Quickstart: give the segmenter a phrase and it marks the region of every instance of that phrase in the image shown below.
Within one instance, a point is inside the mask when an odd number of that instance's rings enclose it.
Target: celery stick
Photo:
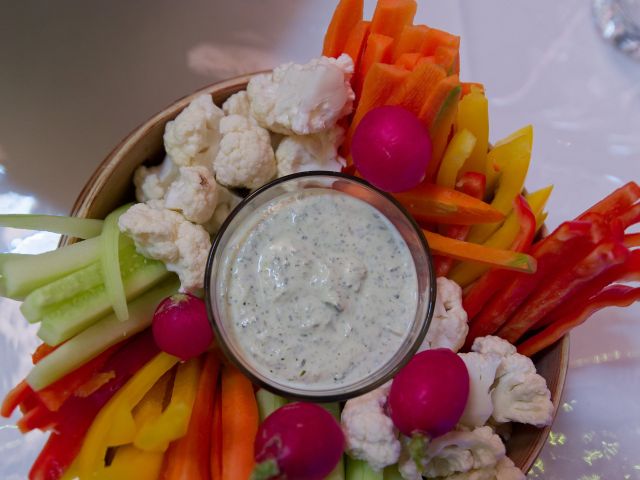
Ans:
[[[85,239],[91,238],[100,235],[103,227],[103,220],[97,220],[73,217],[30,214],[4,214],[0,216],[0,227],[6,227],[22,229],[44,231],[62,234]]]
[[[57,345],[84,330],[101,318],[110,313],[111,305],[107,296],[104,286],[100,286],[84,291],[70,300],[46,307],[41,320],[41,325],[37,335],[48,345]],[[128,300],[134,299],[164,279],[169,273],[161,262],[144,258],[143,266],[132,272],[125,280],[125,293]]]
[[[343,455],[334,469],[324,480],[345,480],[345,470],[344,455]],[[340,423],[340,413],[341,411],[339,402],[332,402],[334,403],[318,404],[324,408]]]
[[[83,292],[103,285],[102,265],[99,261],[92,264],[35,290],[25,297],[24,301],[20,308],[24,316],[29,322],[34,323],[40,320],[44,314],[47,307],[70,300]],[[124,277],[128,277],[137,270],[144,267],[148,262],[144,257],[136,252],[134,245],[128,245],[120,250],[120,268]]]
[[[101,254],[100,256],[104,278],[105,291],[116,316],[122,321],[128,320],[127,300],[120,270],[119,253],[119,247],[120,231],[118,225],[118,220],[121,214],[125,212],[131,205],[125,205],[112,212],[106,217],[101,237]]]
[[[287,403],[286,399],[280,396],[276,395],[272,393],[267,390],[260,388],[256,393],[256,397],[258,405],[259,411],[259,418],[261,423],[264,419],[272,413],[279,408],[283,406]]]
[[[35,365],[27,377],[27,381],[34,390],[39,390],[49,385],[95,357],[110,347],[150,326],[154,312],[158,305],[164,298],[178,291],[179,281],[173,276],[129,304],[130,319],[121,323],[113,314],[104,318],[68,341],[52,352]]]
[[[394,464],[385,468],[383,472],[383,476],[384,480],[404,480],[398,469],[398,465]]]
[[[100,244],[100,239],[97,237],[73,244],[53,251],[35,255],[22,255],[7,259],[0,267],[0,274],[4,279],[7,297],[20,300],[33,290],[77,270],[87,266],[98,259]]]
[[[381,471],[377,472],[372,469],[366,461],[350,458],[352,457],[346,456],[346,480],[383,480],[383,472]]]

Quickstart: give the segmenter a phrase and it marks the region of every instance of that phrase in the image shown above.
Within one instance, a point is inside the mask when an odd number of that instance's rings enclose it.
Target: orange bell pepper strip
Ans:
[[[466,129],[472,133],[476,139],[476,143],[471,154],[461,170],[463,173],[467,171],[485,172],[487,160],[489,132],[488,102],[484,94],[479,91],[472,88],[472,91],[461,99],[458,109],[455,126],[456,131],[460,131]]]
[[[254,453],[253,448],[259,422],[259,414],[252,384],[241,372],[231,365],[225,365],[222,370],[221,396],[222,408],[222,480],[229,480],[248,479],[254,467]]]
[[[431,250],[436,254],[448,256],[455,259],[473,261],[492,266],[530,274],[536,272],[536,260],[529,255],[508,250],[503,250],[491,248],[445,237],[439,234],[423,230],[423,233]]]
[[[217,386],[220,368],[220,362],[216,352],[208,352],[205,361],[199,380],[197,393],[187,432],[185,436],[173,442],[167,451],[162,474],[163,480],[186,480],[195,479],[206,480],[211,478],[210,465],[210,457],[212,438],[212,425],[214,413]]]
[[[324,56],[337,58],[344,50],[349,35],[358,22],[362,21],[363,13],[363,0],[340,0],[335,10],[331,21],[327,29],[324,39],[322,55]]]
[[[414,54],[419,57],[423,55],[419,52],[427,37],[429,29],[426,25],[405,25],[400,34],[396,40],[392,56],[392,60],[394,63],[398,61],[402,55],[409,54]]]
[[[394,193],[394,197],[400,202],[419,223],[427,223],[431,222],[464,225],[472,225],[480,223],[489,223],[501,220],[505,216],[486,203],[456,190],[423,181],[418,187],[404,192]]]
[[[417,4],[415,0],[378,0],[373,16],[371,30],[374,33],[385,35],[395,39],[399,37],[404,27],[412,24],[417,8]]]
[[[583,304],[577,304],[570,299],[566,305],[561,316],[552,314],[556,319],[548,326],[517,346],[518,352],[527,356],[532,356],[561,339],[567,332],[586,321],[591,315],[604,308],[613,306],[620,307],[626,307],[640,300],[640,288],[634,288],[629,286],[616,284],[606,288]]]

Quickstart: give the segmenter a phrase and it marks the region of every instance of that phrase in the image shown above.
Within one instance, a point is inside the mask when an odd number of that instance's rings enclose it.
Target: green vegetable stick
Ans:
[[[344,454],[334,469],[324,480],[345,480],[345,475]],[[340,421],[340,405],[337,401],[333,403],[323,404],[318,404],[330,412],[339,423]]]
[[[106,293],[116,316],[119,320],[124,321],[128,320],[129,315],[127,307],[127,301],[120,268],[119,253],[119,241],[121,234],[118,225],[118,218],[130,207],[130,203],[113,211],[106,217],[101,236],[101,256],[102,268]]]
[[[98,220],[64,216],[60,216],[29,214],[4,214],[0,216],[0,227],[6,227],[30,230],[44,231],[62,234],[84,239],[92,238],[100,235],[103,227],[103,220]]]
[[[283,406],[287,403],[286,399],[280,396],[276,395],[272,393],[267,390],[260,388],[256,393],[256,397],[258,405],[259,411],[259,418],[261,422],[272,413],[279,408]]]
[[[394,464],[385,468],[383,472],[384,480],[404,480],[400,473],[398,469],[398,465]]]
[[[346,480],[384,480],[383,472],[381,471],[377,472],[372,469],[366,461],[350,458],[352,457],[346,456]]]

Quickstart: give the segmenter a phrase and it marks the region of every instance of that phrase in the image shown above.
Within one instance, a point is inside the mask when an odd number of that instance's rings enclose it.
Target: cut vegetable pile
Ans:
[[[0,226],[51,231],[85,240],[39,255],[0,254],[0,295],[22,301],[21,310],[27,322],[38,323],[42,345],[34,352],[32,372],[5,397],[0,413],[7,418],[19,409],[18,429],[24,433],[37,429],[51,433],[28,476],[36,480],[107,478],[237,480],[249,479],[342,480],[445,478],[525,478],[507,457],[499,426],[512,422],[543,426],[551,423],[554,409],[547,386],[531,359],[604,307],[629,305],[640,300],[640,288],[624,284],[640,280],[640,236],[628,230],[640,222],[640,187],[632,181],[546,235],[542,230],[552,186],[528,193],[524,185],[532,158],[533,128],[527,125],[501,140],[490,139],[488,102],[483,84],[460,81],[460,37],[414,22],[416,0],[378,0],[372,20],[363,19],[363,0],[340,0],[327,30],[321,57],[304,65],[284,64],[271,73],[254,76],[246,90],[232,95],[219,109],[207,94],[194,99],[164,130],[165,160],[158,166],[141,166],[133,176],[138,204],[121,206],[102,220],[32,215],[0,215]],[[437,309],[422,347],[391,383],[342,404],[317,405],[290,401],[255,386],[218,351],[201,296],[211,239],[239,200],[238,189],[254,189],[277,177],[308,170],[344,171],[391,193],[419,224],[434,256],[438,285]]]

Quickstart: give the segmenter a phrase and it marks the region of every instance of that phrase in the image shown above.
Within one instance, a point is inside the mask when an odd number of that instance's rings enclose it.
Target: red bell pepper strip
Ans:
[[[480,311],[484,305],[494,294],[502,289],[513,275],[511,272],[501,269],[491,269],[475,282],[470,289],[465,295],[463,301],[463,306],[470,320],[474,318]],[[520,228],[518,234],[511,247],[511,249],[517,252],[526,252],[530,247],[536,231],[536,218],[524,197],[520,195],[514,201],[514,210],[519,220]]]
[[[518,345],[518,352],[524,355],[531,356],[556,342],[571,329],[581,324],[597,311],[610,306],[625,307],[640,300],[640,287],[636,288],[624,285],[613,285],[606,288],[585,302],[569,301],[567,305],[563,310],[572,310],[570,314],[557,315],[551,314],[556,320],[545,329]]]
[[[589,238],[591,224],[587,222],[579,222],[573,221],[563,223],[547,237],[534,245],[531,252],[538,262],[538,267],[536,273],[532,275],[522,274],[513,274],[503,290],[496,293],[486,304],[470,326],[467,338],[467,343],[472,344],[475,338],[493,334],[508,320],[518,307],[551,271],[561,265],[567,265],[577,251],[583,255],[593,246]]]
[[[30,396],[34,393],[30,386],[23,380],[7,393],[0,409],[0,415],[6,418],[9,418],[15,409],[20,405]]]
[[[629,250],[620,243],[604,242],[598,245],[586,256],[576,264],[564,269],[540,286],[532,294],[508,321],[502,326],[497,335],[515,344],[535,323],[548,314],[561,304],[580,292],[581,289],[587,285],[589,281],[608,270],[625,262],[629,255]]]
[[[480,200],[484,197],[486,182],[486,175],[476,172],[467,172],[460,177],[455,186],[455,189],[465,194]],[[471,225],[442,225],[438,232],[443,235],[458,240],[465,240],[470,230]],[[436,272],[436,276],[446,276],[451,269],[455,261],[453,258],[437,255],[433,258]]]
[[[183,437],[171,443],[165,457],[162,473],[163,480],[182,480],[197,479],[206,480],[211,477],[210,468],[210,461],[213,421],[216,393],[220,368],[220,362],[218,356],[215,352],[208,352],[199,381],[198,389],[187,432]]]
[[[29,474],[30,480],[55,480],[60,478],[64,472],[71,464],[78,453],[88,429],[99,411],[111,398],[135,373],[158,353],[158,348],[155,344],[151,332],[147,331],[135,337],[124,345],[103,365],[101,371],[112,371],[116,374],[113,379],[89,396],[84,398],[80,397],[70,397],[55,414],[57,421],[57,427],[51,434],[43,449],[34,463]]]
[[[24,434],[35,429],[39,429],[43,431],[51,429],[56,426],[56,415],[48,409],[45,405],[41,404],[27,412],[15,423],[22,434]]]
[[[640,233],[634,233],[632,234],[628,234],[624,236],[623,241],[624,245],[628,248],[636,247],[640,247]]]
[[[32,362],[34,365],[39,362],[42,358],[46,357],[49,353],[53,352],[59,346],[53,347],[48,345],[44,343],[40,344],[32,355]]]
[[[610,220],[616,217],[631,207],[634,203],[640,199],[640,186],[632,181],[619,188],[603,199],[591,207],[576,219],[580,220],[588,213],[598,213]]]
[[[622,224],[623,230],[625,230],[629,227],[638,223],[640,223],[640,203],[637,203],[626,210],[620,214],[618,218]]]

